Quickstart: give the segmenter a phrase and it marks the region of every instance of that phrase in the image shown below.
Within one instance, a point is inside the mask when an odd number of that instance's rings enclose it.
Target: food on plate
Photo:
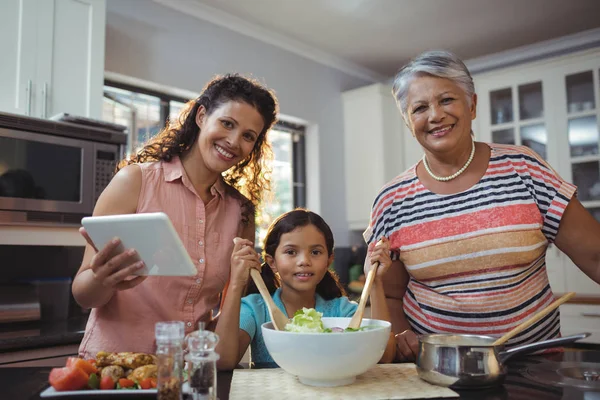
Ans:
[[[330,328],[325,328],[322,321],[322,313],[317,311],[313,308],[304,308],[301,310],[296,311],[291,321],[285,327],[285,331],[305,333],[319,333],[342,332],[351,332],[372,329],[368,326],[361,327],[357,329],[336,327]]]
[[[126,352],[118,353],[98,352],[96,360],[86,360],[74,357],[68,358],[65,367],[52,369],[49,376],[49,384],[57,391],[75,391],[92,389],[93,390],[106,390],[121,389],[128,390],[156,388],[157,372],[156,357],[151,354]]]
[[[156,364],[151,364],[149,365],[141,366],[132,371],[127,377],[129,379],[140,382],[144,379],[149,378],[157,378],[157,374],[158,368]]]
[[[107,377],[111,378],[113,382],[118,382],[118,380],[124,377],[125,377],[125,371],[122,366],[116,365],[111,365],[101,369],[101,378]]]
[[[89,376],[81,369],[73,367],[64,367],[62,368],[53,368],[50,373],[49,378],[49,382],[56,391],[69,391],[85,389],[88,383]]]
[[[96,354],[96,364],[98,367],[102,367],[110,365],[118,365],[126,369],[135,369],[141,366],[152,364],[156,364],[156,356],[144,353],[124,352],[112,353],[101,351]]]
[[[66,367],[73,367],[81,369],[89,375],[89,374],[93,374],[98,372],[96,367],[95,367],[93,363],[90,363],[90,362],[80,358],[74,357],[69,357],[66,363]]]
[[[111,390],[115,388],[115,381],[109,376],[105,376],[101,378],[99,388],[102,390]]]

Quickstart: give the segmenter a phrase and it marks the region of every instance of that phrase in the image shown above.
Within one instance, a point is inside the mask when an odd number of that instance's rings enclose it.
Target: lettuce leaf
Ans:
[[[322,322],[322,313],[318,312],[313,308],[303,308],[302,310],[298,310],[294,315],[290,323],[286,324],[285,330],[293,332],[303,332],[320,333],[326,331]]]

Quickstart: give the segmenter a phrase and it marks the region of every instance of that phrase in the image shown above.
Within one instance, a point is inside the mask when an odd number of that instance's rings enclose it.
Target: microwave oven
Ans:
[[[55,224],[80,225],[81,218],[92,214],[96,201],[114,174],[116,165],[122,157],[127,138],[125,133],[101,128],[0,113],[0,224],[8,225]]]

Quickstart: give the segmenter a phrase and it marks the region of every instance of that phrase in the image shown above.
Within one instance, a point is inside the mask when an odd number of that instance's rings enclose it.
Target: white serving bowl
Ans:
[[[391,324],[387,321],[371,319],[363,319],[360,326],[376,326],[377,328],[354,332],[310,333],[304,333],[281,331],[275,330],[271,322],[265,323],[261,326],[262,332],[267,349],[275,362],[288,373],[298,376],[300,382],[307,385],[328,387],[345,385],[353,383],[358,375],[362,374],[375,365],[381,358],[385,350],[391,330]],[[322,317],[325,328],[341,327],[346,328],[352,318]]]

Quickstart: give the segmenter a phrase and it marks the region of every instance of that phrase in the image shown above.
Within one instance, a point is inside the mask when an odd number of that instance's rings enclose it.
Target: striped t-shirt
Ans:
[[[500,336],[526,320],[552,302],[553,298],[546,271],[545,256],[548,245],[554,241],[564,210],[577,188],[565,181],[533,151],[527,147],[490,144],[491,152],[489,164],[482,179],[467,191],[449,195],[435,194],[424,187],[416,176],[416,165],[384,186],[374,202],[370,225],[363,235],[371,247],[384,235],[390,240],[392,259],[401,259],[411,278],[403,300],[403,309],[415,333],[463,333]],[[508,341],[508,347],[556,337],[560,335],[559,311],[557,310]]]

